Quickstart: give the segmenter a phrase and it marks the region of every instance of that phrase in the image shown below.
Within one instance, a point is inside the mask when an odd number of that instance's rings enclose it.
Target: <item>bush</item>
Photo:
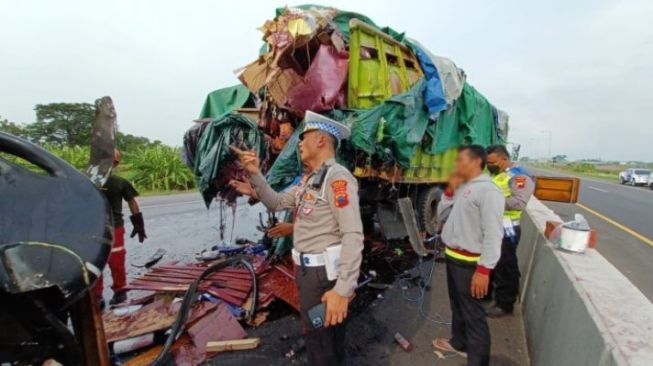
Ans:
[[[90,147],[74,146],[71,147],[67,146],[62,147],[50,146],[44,146],[44,148],[60,158],[64,160],[77,169],[83,172],[88,168],[90,156]]]
[[[123,152],[123,161],[114,173],[130,180],[139,190],[152,191],[188,190],[195,187],[195,179],[194,175],[181,160],[179,148],[174,148],[163,145],[157,145],[138,149],[133,152]],[[68,147],[69,146],[59,147],[52,145],[44,146],[44,148],[67,162],[83,173],[87,169],[90,156],[90,148],[78,146]],[[13,163],[24,166],[36,172],[42,172],[42,170],[26,161],[7,154],[0,154],[2,158],[6,159]]]
[[[122,169],[130,174],[124,174],[139,188],[151,191],[187,190],[194,187],[195,183],[195,179],[194,175],[181,160],[179,148],[174,148],[162,145],[138,150],[125,154]]]
[[[595,173],[597,170],[595,165],[594,164],[584,163],[575,163],[570,165],[571,170],[575,172],[582,173]]]

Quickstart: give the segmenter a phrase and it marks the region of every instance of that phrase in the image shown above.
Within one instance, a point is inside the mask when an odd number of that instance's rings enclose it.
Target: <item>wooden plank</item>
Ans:
[[[170,328],[176,319],[177,313],[177,305],[161,300],[157,300],[133,313],[123,316],[118,317],[109,312],[104,315],[104,322],[107,333],[107,341],[110,342],[130,338],[164,329]]]
[[[260,338],[249,338],[240,340],[218,341],[211,341],[207,342],[206,347],[206,352],[222,352],[240,350],[244,350],[253,349],[259,346],[260,342]]]
[[[72,322],[77,340],[81,347],[82,357],[84,366],[111,366],[104,329],[102,317],[97,298],[94,295],[94,291],[90,288],[81,299],[72,305],[70,313]]]

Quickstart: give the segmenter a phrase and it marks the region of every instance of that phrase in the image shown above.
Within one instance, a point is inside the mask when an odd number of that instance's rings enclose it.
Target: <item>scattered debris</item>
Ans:
[[[267,311],[249,312],[254,302],[257,311],[267,309],[277,298],[295,310],[299,311],[299,296],[294,280],[294,265],[288,260],[271,263],[259,255],[249,255],[249,259],[256,277],[257,288],[255,292],[252,274],[246,267],[226,266],[206,276],[198,286],[198,301],[191,307],[182,335],[169,349],[178,364],[196,365],[204,361],[209,353],[216,352],[207,348],[207,342],[226,349],[254,349],[246,343],[230,343],[220,346],[219,341],[233,341],[247,337],[247,332],[238,320],[243,320],[244,325],[258,327],[266,321],[269,315]],[[107,340],[115,353],[125,357],[131,352],[145,348],[151,348],[128,361],[128,365],[150,364],[162,349],[158,344],[163,342],[178,317],[181,305],[179,296],[188,290],[192,283],[210,266],[229,260],[225,258],[217,261],[185,264],[173,262],[163,263],[153,266],[146,272],[131,280],[127,288],[131,290],[145,290],[154,292],[129,301],[103,315]],[[259,245],[239,239],[241,246],[250,248]]]
[[[298,354],[302,352],[306,347],[306,344],[304,338],[300,338],[292,345],[290,350],[285,354],[285,357],[289,359],[293,358]]]
[[[207,352],[220,352],[240,350],[246,350],[256,348],[260,343],[260,338],[249,338],[245,339],[222,341],[217,341],[207,342],[206,347]]]
[[[394,336],[395,341],[396,341],[405,352],[411,352],[413,348],[412,344],[399,333],[397,331]]]
[[[160,261],[166,253],[166,250],[162,248],[158,248],[155,253],[150,256],[144,263],[140,264],[132,264],[132,266],[139,268],[149,268],[151,267]]]

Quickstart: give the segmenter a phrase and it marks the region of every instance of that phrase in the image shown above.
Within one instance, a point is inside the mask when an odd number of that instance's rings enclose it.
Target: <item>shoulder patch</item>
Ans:
[[[520,175],[521,176],[517,176],[513,179],[515,179],[515,184],[517,188],[521,189],[525,187],[527,179],[527,177]]]
[[[348,184],[347,180],[341,179],[337,179],[339,180],[335,180],[331,183],[331,187],[334,197],[334,205],[339,208],[346,207],[349,203],[349,199],[347,191],[347,184]]]

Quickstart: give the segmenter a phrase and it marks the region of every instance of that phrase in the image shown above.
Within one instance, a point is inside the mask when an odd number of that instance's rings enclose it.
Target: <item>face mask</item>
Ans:
[[[491,175],[496,175],[500,173],[501,172],[501,168],[499,166],[495,165],[487,165],[487,168]]]

